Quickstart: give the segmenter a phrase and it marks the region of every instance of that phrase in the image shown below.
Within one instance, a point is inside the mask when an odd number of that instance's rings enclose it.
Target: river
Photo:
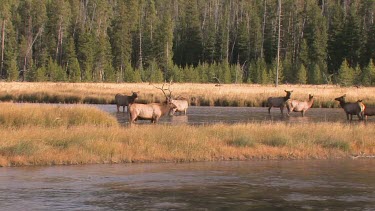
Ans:
[[[187,115],[165,116],[160,119],[160,123],[171,124],[190,124],[194,125],[199,124],[205,124],[226,123],[230,124],[235,123],[262,122],[276,122],[299,123],[330,122],[348,122],[346,119],[346,115],[343,109],[339,108],[312,108],[307,111],[304,118],[300,112],[294,112],[287,116],[286,113],[286,109],[284,109],[284,114],[282,116],[279,108],[271,108],[271,114],[268,113],[268,108],[260,107],[211,107],[193,106],[188,109]],[[117,113],[116,106],[114,105],[91,105],[114,115],[120,123],[126,125],[129,117],[128,113]],[[375,122],[375,117],[369,117],[367,123]],[[358,122],[358,116],[353,116],[353,123]],[[150,121],[138,121],[139,124],[150,123]]]
[[[319,160],[297,161],[242,161],[146,164],[121,164],[70,166],[38,167],[0,168],[0,210],[375,210],[375,159],[359,159],[357,160]]]

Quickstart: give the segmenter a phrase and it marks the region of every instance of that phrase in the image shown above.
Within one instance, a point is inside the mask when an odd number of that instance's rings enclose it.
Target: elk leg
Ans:
[[[362,121],[362,118],[360,114],[358,113],[357,115],[360,121],[361,119]]]
[[[271,107],[270,108],[269,106],[268,111],[270,114]]]
[[[117,112],[119,113],[119,107],[121,106],[117,105],[116,104],[117,108]]]

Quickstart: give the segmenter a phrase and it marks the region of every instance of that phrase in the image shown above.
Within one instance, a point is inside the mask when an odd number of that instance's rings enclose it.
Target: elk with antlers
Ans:
[[[172,108],[173,109],[177,107],[172,103],[170,98],[168,97],[164,91],[164,83],[163,86],[160,88],[153,85],[156,88],[161,90],[166,98],[166,101],[162,103],[157,103],[141,104],[135,103],[130,105],[129,110],[129,121],[132,125],[133,122],[134,124],[137,119],[144,120],[151,120],[151,123],[157,123],[161,117],[170,112]]]

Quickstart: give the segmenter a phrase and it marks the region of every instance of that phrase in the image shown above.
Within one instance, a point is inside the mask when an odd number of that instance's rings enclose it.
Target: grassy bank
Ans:
[[[182,96],[189,99],[191,105],[206,106],[241,106],[254,107],[265,106],[268,97],[273,96],[285,96],[284,89],[293,90],[292,99],[307,100],[309,93],[314,94],[316,98],[313,107],[324,107],[329,108],[339,106],[333,99],[347,93],[347,101],[354,101],[361,99],[368,105],[375,105],[375,98],[373,94],[375,91],[375,87],[363,87],[359,88],[353,87],[343,87],[328,85],[282,85],[278,87],[243,84],[226,84],[218,87],[213,84],[190,84],[173,84],[171,88],[173,96]],[[0,85],[0,101],[27,102],[54,103],[80,103],[103,104],[109,104],[114,103],[114,94],[121,93],[129,94],[133,91],[140,91],[138,102],[157,102],[163,100],[164,98],[161,92],[148,83],[139,83],[135,84],[125,83],[118,84],[108,83],[40,83],[2,82]]]
[[[299,125],[295,124],[275,123],[255,123],[232,125],[221,124],[204,126],[138,125],[130,127],[119,127],[112,116],[93,108],[83,106],[78,109],[37,105],[29,106],[6,104],[1,104],[0,118],[7,123],[0,123],[0,166],[49,165],[103,163],[143,162],[177,162],[200,161],[237,160],[266,159],[319,159],[346,158],[360,154],[375,155],[375,134],[374,125],[357,122],[352,124],[330,123],[316,123]],[[34,119],[53,118],[60,118],[62,122],[58,124],[42,123],[35,123]],[[11,119],[9,113],[18,114],[21,108],[25,119],[23,123],[19,125],[19,117]],[[75,117],[76,121],[69,121]],[[49,113],[47,117],[45,113]]]

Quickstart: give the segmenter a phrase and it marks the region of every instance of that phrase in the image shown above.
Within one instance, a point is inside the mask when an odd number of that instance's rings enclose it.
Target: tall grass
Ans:
[[[84,125],[68,127],[32,127],[12,129],[0,127],[1,140],[0,145],[0,166],[47,165],[100,163],[145,162],[179,162],[202,161],[237,160],[266,159],[313,159],[346,158],[357,154],[375,155],[375,134],[374,125],[348,125],[337,123],[320,123],[304,125],[290,125],[282,123],[248,123],[250,124],[227,125],[223,124],[203,126],[193,126],[181,125],[177,126],[159,125],[139,125],[125,128],[113,126],[109,127],[100,127],[92,125]]]
[[[339,106],[333,99],[347,93],[347,101],[356,101],[361,98],[366,105],[375,105],[375,98],[373,94],[375,91],[375,87],[364,87],[360,88],[352,87],[342,87],[330,85],[282,85],[278,87],[243,84],[226,84],[218,87],[213,84],[193,84],[189,83],[177,84],[170,86],[174,97],[181,96],[189,99],[191,105],[206,106],[243,106],[254,107],[265,106],[268,97],[273,96],[285,96],[284,89],[293,90],[292,99],[304,100],[308,100],[308,94],[312,94],[316,97],[313,107],[324,107],[329,108]],[[131,91],[139,91],[139,97],[136,101],[145,103],[150,102],[156,102],[164,100],[163,94],[148,83],[123,83],[119,84],[107,83],[34,83],[4,82],[0,84],[0,101],[27,102],[60,103],[76,103],[107,104],[114,103],[114,97],[116,93],[131,94]]]
[[[72,106],[54,106],[39,104],[22,104],[0,103],[0,126],[4,128],[18,128],[38,126],[43,127],[57,127],[62,126],[67,127],[81,125],[108,126],[117,126],[118,124],[116,118],[105,113],[96,108],[82,105]]]

